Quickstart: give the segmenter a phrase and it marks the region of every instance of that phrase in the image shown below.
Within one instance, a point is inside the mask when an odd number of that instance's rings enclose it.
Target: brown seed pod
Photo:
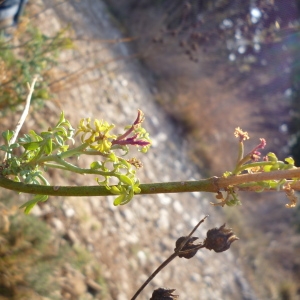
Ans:
[[[214,228],[209,230],[207,233],[207,237],[204,242],[204,247],[210,250],[214,250],[216,252],[221,252],[225,251],[229,249],[232,242],[239,239],[234,233],[231,228],[227,228],[226,229],[225,224],[218,228]]]

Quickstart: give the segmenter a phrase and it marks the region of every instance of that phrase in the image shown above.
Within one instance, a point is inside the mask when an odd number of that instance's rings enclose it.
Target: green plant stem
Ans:
[[[51,155],[42,157],[37,160],[33,160],[29,163],[40,164],[41,164],[45,162],[56,161],[59,156],[60,159],[64,159],[69,157],[78,155],[86,153],[84,151],[89,145],[88,143],[84,143],[79,146],[61,153],[59,154]]]
[[[261,186],[239,187],[239,185],[252,182],[268,180],[276,180],[300,178],[300,168],[289,170],[284,170],[250,174],[246,174],[235,176],[231,176],[227,178],[217,177],[213,177],[197,181],[185,181],[160,183],[140,184],[141,194],[179,193],[188,192],[211,192],[216,193],[219,191],[235,186],[241,191],[252,191],[261,190]],[[113,195],[106,187],[102,186],[44,186],[15,182],[0,175],[0,186],[4,188],[24,193],[35,194],[59,196],[102,196]],[[289,183],[294,190],[300,190],[300,182],[295,182],[291,180],[286,182]],[[269,189],[271,190],[277,191],[277,189]]]
[[[109,172],[102,171],[95,169],[86,169],[80,168],[68,162],[67,162],[57,155],[57,156],[53,158],[53,161],[60,165],[64,166],[67,171],[68,169],[68,171],[80,174],[92,174],[104,176],[113,176],[116,174],[112,171],[107,171]]]
[[[243,141],[240,141],[239,144],[238,151],[237,166],[241,163],[240,162],[242,159],[244,155],[244,145]]]
[[[257,167],[272,166],[274,165],[274,162],[270,161],[260,161],[262,162],[257,162],[246,164],[240,165],[242,166],[237,167],[234,173],[235,175],[241,173],[243,171],[248,169]],[[249,157],[249,159],[247,161],[251,159]]]

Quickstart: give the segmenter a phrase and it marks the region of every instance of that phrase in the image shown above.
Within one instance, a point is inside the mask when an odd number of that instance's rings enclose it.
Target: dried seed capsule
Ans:
[[[232,242],[239,239],[233,232],[231,228],[225,228],[225,224],[218,228],[216,228],[210,229],[207,233],[207,237],[203,243],[204,247],[210,250],[214,250],[216,252],[221,252],[225,251],[229,249]]]
[[[183,258],[189,259],[193,257],[197,252],[199,249],[199,244],[193,244],[193,242],[199,238],[195,237],[192,237],[188,239],[188,240],[185,244],[180,250],[178,255],[180,258],[185,257]],[[185,235],[184,237],[180,237],[176,242],[176,247],[174,250],[176,252],[182,243],[186,238]]]
[[[180,297],[177,295],[171,294],[176,290],[174,289],[163,288],[159,288],[155,290],[154,290],[151,298],[149,299],[152,300],[172,300],[177,299]]]

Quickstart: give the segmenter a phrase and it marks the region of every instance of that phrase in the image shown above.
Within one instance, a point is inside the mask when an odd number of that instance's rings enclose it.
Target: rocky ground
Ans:
[[[198,230],[196,235],[204,239],[207,229],[222,225],[225,219],[218,210],[210,206],[210,196],[203,193],[137,196],[125,207],[114,207],[112,197],[51,198],[48,202],[34,210],[33,214],[46,220],[53,230],[54,241],[67,240],[72,247],[82,247],[91,253],[101,272],[102,277],[101,282],[89,274],[92,266],[87,265],[84,272],[80,272],[67,265],[61,266],[59,274],[53,274],[60,282],[60,288],[52,294],[61,299],[110,299],[123,300],[130,299],[137,289],[160,263],[172,253],[176,239],[187,234],[198,221],[208,214],[209,218]],[[76,49],[71,53],[61,55],[61,71],[69,71],[81,68],[88,69],[69,90],[61,90],[55,102],[48,103],[41,113],[45,118],[41,123],[46,127],[57,119],[62,108],[65,112],[67,117],[74,125],[83,117],[104,119],[122,127],[129,124],[135,119],[138,109],[143,110],[146,117],[145,126],[153,139],[153,146],[149,152],[141,157],[144,167],[138,172],[141,182],[178,181],[198,179],[202,177],[185,156],[188,145],[169,119],[154,101],[155,86],[151,82],[151,78],[135,60],[119,60],[120,55],[130,56],[130,49],[126,44],[118,43],[112,46],[108,40],[121,38],[120,29],[115,24],[102,1],[70,1],[59,3],[54,0],[39,3],[46,8],[43,13],[39,13],[34,21],[45,31],[49,33],[70,24],[76,38]],[[232,250],[218,254],[203,249],[192,260],[176,259],[154,279],[141,295],[139,299],[149,299],[153,290],[158,287],[174,288],[181,299],[257,299],[244,278],[241,268]],[[70,184],[75,185],[96,184],[93,178],[75,176],[70,177],[57,173],[53,174],[52,181],[56,185]],[[107,289],[106,296],[101,291],[103,281]],[[91,162],[86,159],[78,162],[82,165],[87,165]],[[28,118],[28,124],[34,124],[34,118]],[[238,247],[239,240],[231,247]],[[65,61],[70,61],[66,66]]]

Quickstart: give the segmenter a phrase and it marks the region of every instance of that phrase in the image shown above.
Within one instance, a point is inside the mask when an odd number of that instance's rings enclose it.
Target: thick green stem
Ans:
[[[241,184],[266,180],[275,180],[300,178],[300,168],[289,170],[284,170],[241,175],[224,178],[213,177],[197,181],[184,181],[160,183],[140,184],[141,191],[140,194],[178,193],[189,192],[211,192],[216,193],[221,190],[234,186],[238,187],[240,191],[253,191],[261,189],[259,185],[252,187],[239,187]],[[34,194],[50,195],[57,196],[101,196],[114,195],[103,186],[44,186],[15,182],[4,177],[0,176],[0,185],[1,187],[19,192]],[[296,190],[300,190],[300,182],[286,181],[291,183],[291,187]]]

